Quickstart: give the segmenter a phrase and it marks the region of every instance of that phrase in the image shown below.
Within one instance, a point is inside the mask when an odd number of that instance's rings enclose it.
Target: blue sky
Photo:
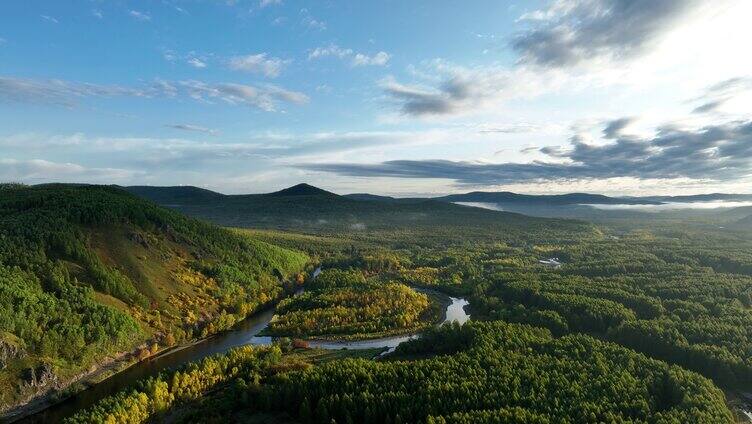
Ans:
[[[477,189],[534,192],[592,191],[616,194],[674,192],[747,191],[751,166],[752,127],[749,120],[752,63],[744,43],[752,34],[744,19],[752,10],[745,1],[660,0],[448,1],[299,2],[288,0],[82,1],[8,1],[0,4],[0,179],[35,183],[54,181],[167,185],[192,184],[230,193],[270,191],[303,181],[340,192],[366,191],[394,195],[437,194]]]

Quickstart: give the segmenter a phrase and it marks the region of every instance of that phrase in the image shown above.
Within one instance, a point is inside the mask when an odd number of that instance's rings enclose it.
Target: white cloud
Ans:
[[[243,56],[236,56],[229,59],[228,64],[229,68],[234,70],[255,73],[260,73],[270,78],[278,77],[284,67],[289,62],[275,57],[268,57],[267,53],[260,53]]]
[[[342,48],[334,44],[330,44],[329,46],[323,47],[318,47],[310,52],[308,56],[309,60],[313,59],[317,59],[329,56],[332,56],[340,58],[345,58],[354,54],[354,52],[352,49],[348,49]]]
[[[21,160],[9,158],[0,158],[0,181],[18,181],[28,183],[65,182],[109,183],[128,182],[144,174],[142,172],[116,168],[89,168],[75,163],[65,162],[67,163],[54,162],[42,159],[35,159]]]
[[[283,102],[297,104],[307,103],[309,99],[305,94],[285,89],[275,85],[254,86],[232,83],[211,84],[198,81],[183,81],[176,83],[164,83],[163,92],[169,95],[173,93],[183,93],[196,100],[211,102],[216,99],[232,105],[246,105],[256,107],[265,111],[278,111],[278,103]]]
[[[280,5],[282,4],[282,0],[260,0],[259,3],[259,8],[263,8],[274,5]]]
[[[670,119],[681,112],[676,106],[683,100],[681,93],[695,92],[718,81],[748,74],[752,66],[752,56],[741,53],[747,49],[746,41],[752,37],[752,27],[746,21],[752,12],[752,2],[740,0],[720,0],[716,3],[703,0],[653,2],[645,0],[560,0],[538,13],[524,16],[526,24],[535,18],[530,31],[518,33],[538,49],[533,32],[555,29],[559,24],[574,28],[582,34],[597,32],[607,39],[581,37],[576,46],[559,51],[547,62],[526,56],[539,50],[517,49],[520,61],[512,65],[499,62],[478,66],[463,66],[438,59],[408,67],[408,75],[383,79],[381,83],[385,96],[396,108],[398,114],[382,117],[387,123],[411,118],[460,117],[498,114],[514,102],[536,102],[544,108],[551,102],[570,101],[577,105],[570,110],[560,110],[561,114],[598,113],[587,108],[594,102],[603,104],[603,98],[592,94],[608,92],[613,103],[620,102],[634,114],[643,114],[646,96],[654,96],[647,112],[657,121]],[[733,113],[743,119],[752,95],[715,99],[697,105],[697,119],[709,113]],[[629,17],[642,16],[650,9],[662,16],[643,20],[636,26],[653,25],[644,37],[627,25],[628,19],[618,25],[595,25],[603,20],[612,21],[618,13]],[[638,10],[644,1],[649,3],[643,11]],[[600,5],[589,9],[584,4]],[[619,6],[604,8],[605,3]],[[583,21],[572,18],[581,14]]]
[[[497,133],[508,134],[531,133],[542,131],[547,128],[546,126],[539,124],[527,122],[513,122],[515,123],[501,124],[483,124],[478,127],[478,133],[491,134]]]
[[[58,19],[54,17],[46,15],[40,15],[40,17],[44,20],[52,23],[57,24],[59,23]]]
[[[355,55],[352,62],[353,66],[366,66],[370,65],[377,66],[383,66],[387,64],[390,58],[389,54],[383,51],[381,51],[372,56],[359,53]]]
[[[177,54],[174,51],[168,50],[163,53],[163,58],[168,61],[170,62],[174,62],[178,58]]]
[[[101,19],[105,16],[103,14],[100,10],[96,9],[93,9],[91,12],[93,16],[99,19]]]
[[[151,16],[147,13],[135,10],[129,10],[129,15],[133,18],[140,21],[145,22],[151,21]]]
[[[183,62],[194,68],[201,69],[208,67],[209,61],[213,54],[200,54],[194,51],[191,51],[185,54],[182,54],[170,49],[165,49],[163,52],[163,57],[166,61],[174,63],[178,61]]]
[[[0,145],[5,151],[61,158],[75,157],[88,159],[114,167],[126,167],[152,171],[155,167],[174,169],[196,166],[224,164],[220,167],[246,166],[249,158],[272,160],[282,165],[289,158],[306,161],[316,162],[322,159],[335,159],[354,151],[380,151],[386,146],[427,145],[438,143],[451,143],[455,134],[439,131],[389,131],[357,132],[327,132],[292,134],[262,133],[234,142],[215,141],[211,142],[198,141],[180,138],[90,137],[83,134],[52,136],[28,134],[0,137]],[[186,131],[199,132],[215,131],[204,127],[187,124],[176,124],[169,127]]]
[[[42,103],[72,106],[77,99],[88,97],[104,97],[121,96],[144,97],[148,96],[148,91],[143,89],[136,89],[112,85],[101,85],[81,83],[75,83],[59,80],[41,80],[0,77],[0,98],[7,100],[21,102]]]
[[[187,63],[192,66],[199,69],[206,68],[207,66],[206,62],[205,62],[198,58],[194,57],[187,59]]]
[[[321,30],[326,30],[327,26],[325,22],[321,21],[308,17],[309,18],[305,18],[303,22],[309,27],[314,29]]]
[[[322,31],[327,29],[326,23],[313,17],[309,12],[307,8],[303,8],[299,11],[303,18],[301,20],[302,24],[312,29]]]
[[[387,52],[381,51],[371,56],[362,53],[356,52],[352,49],[347,48],[343,48],[335,44],[331,44],[327,46],[318,47],[308,53],[308,59],[313,60],[328,57],[335,57],[344,60],[348,60],[352,66],[385,66],[388,62],[391,56]]]
[[[158,80],[150,85],[139,87],[131,87],[70,82],[58,80],[37,80],[0,77],[0,99],[19,102],[61,105],[71,107],[79,100],[84,98],[113,97],[170,98],[181,96],[208,103],[219,101],[234,105],[247,105],[267,111],[278,111],[280,103],[305,104],[310,99],[304,94],[271,84],[255,86],[233,83],[208,83],[196,80],[176,81],[166,81]]]

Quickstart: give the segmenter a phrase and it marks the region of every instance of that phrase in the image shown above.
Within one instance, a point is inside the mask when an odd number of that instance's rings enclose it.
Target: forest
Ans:
[[[18,185],[5,185],[0,188],[0,386],[0,412],[35,395],[66,386],[76,376],[108,358],[123,358],[126,363],[149,356],[165,348],[226,329],[265,305],[281,297],[308,261],[307,256],[188,218],[111,187],[53,185],[30,187]]]
[[[223,422],[419,422],[444,423],[565,422],[706,423],[742,422],[743,399],[752,378],[752,245],[749,233],[698,223],[671,223],[639,220],[597,225],[581,221],[533,218],[503,213],[488,215],[460,207],[453,220],[439,212],[437,220],[399,221],[390,209],[362,230],[331,227],[279,230],[275,221],[266,228],[217,228],[142,201],[113,187],[17,189],[17,204],[1,203],[5,221],[22,219],[20,211],[70,207],[77,216],[56,213],[53,218],[65,220],[38,237],[14,235],[18,228],[42,233],[45,228],[6,224],[2,240],[39,246],[3,257],[4,306],[34,301],[18,322],[2,323],[4,344],[41,356],[40,352],[76,364],[86,364],[86,358],[143,342],[156,333],[179,335],[173,343],[221,331],[270,302],[280,301],[267,333],[290,337],[361,337],[393,331],[423,329],[422,337],[399,346],[395,352],[373,360],[381,352],[322,351],[284,337],[267,347],[246,347],[162,373],[111,396],[70,418],[70,422]],[[194,287],[185,297],[155,296],[127,263],[101,247],[103,220],[77,218],[83,209],[56,199],[57,190],[70,190],[77,204],[112,202],[133,202],[138,212],[108,207],[106,214],[117,213],[117,226],[109,230],[140,256],[172,251],[167,257]],[[433,328],[425,313],[434,302],[418,288],[467,299],[472,322]],[[66,350],[61,341],[42,341],[61,331],[84,348]],[[46,191],[41,206],[21,202],[35,190]],[[317,196],[328,196],[327,209],[337,202],[327,193],[296,198],[304,204]],[[306,278],[302,271],[324,268],[318,279]],[[132,232],[143,234],[150,249],[144,251],[139,237],[127,237]],[[71,253],[48,241],[67,240]],[[3,372],[21,372],[18,360]],[[56,275],[66,284],[61,289],[51,285]],[[540,262],[557,257],[560,267]],[[95,274],[97,259],[107,274]],[[56,332],[33,330],[45,325]]]
[[[172,422],[247,422],[272,416],[282,422],[321,423],[448,423],[597,423],[601,422],[642,423],[731,423],[733,419],[725,405],[723,393],[705,378],[663,362],[649,359],[628,349],[578,334],[555,339],[548,330],[498,321],[445,326],[427,333],[423,338],[400,345],[397,355],[431,352],[437,355],[429,359],[376,361],[348,357],[315,365],[289,354],[281,354],[280,347],[264,348],[244,347],[144,382],[132,390],[107,399],[96,406],[69,419],[66,423],[167,421]],[[218,385],[222,388],[207,395],[207,388]]]
[[[350,338],[365,338],[391,333],[415,331],[431,323],[431,314],[429,297],[403,284],[394,282],[368,282],[360,271],[344,271],[337,269],[327,269],[306,285],[305,293],[281,301],[276,310],[277,315],[270,323],[267,333],[271,335],[304,337],[317,336],[346,336]]]

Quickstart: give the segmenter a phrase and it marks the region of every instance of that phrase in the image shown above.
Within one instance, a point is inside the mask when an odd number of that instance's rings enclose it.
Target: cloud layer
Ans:
[[[377,164],[336,163],[299,165],[302,169],[335,173],[340,175],[361,177],[442,178],[454,180],[461,184],[474,185],[496,185],[544,181],[600,179],[626,177],[642,179],[668,179],[687,178],[695,180],[729,181],[749,177],[752,173],[752,121],[737,122],[708,126],[697,129],[681,129],[670,126],[659,128],[653,138],[641,138],[623,134],[622,130],[630,120],[625,118],[611,122],[606,126],[605,137],[614,140],[601,144],[588,144],[581,141],[579,137],[573,137],[571,148],[548,147],[540,149],[541,153],[548,155],[551,160],[528,163],[484,163],[441,160],[405,160],[389,161]]]
[[[219,131],[212,129],[196,125],[188,124],[173,124],[167,126],[171,128],[185,131],[203,133],[208,134],[215,135],[219,133]]]
[[[518,81],[518,88],[512,89],[510,85],[512,73],[503,69],[493,68],[467,69],[458,67],[452,68],[437,66],[443,80],[435,87],[430,87],[414,84],[402,84],[391,78],[387,78],[380,83],[385,94],[392,102],[396,104],[403,115],[415,117],[442,115],[455,115],[478,110],[485,105],[513,97],[525,85],[525,81]]]
[[[73,163],[66,163],[54,162],[40,159],[22,160],[0,158],[0,181],[47,182],[51,181],[64,182],[95,182],[111,184],[115,182],[128,181],[144,175],[142,172],[112,168],[89,168]]]
[[[708,88],[704,94],[697,99],[701,104],[694,109],[693,113],[708,113],[715,112],[722,108],[727,102],[744,93],[752,91],[752,78],[748,77],[735,77],[720,82]]]
[[[288,62],[279,58],[274,57],[270,57],[265,53],[261,53],[242,56],[236,56],[229,59],[228,64],[229,68],[235,70],[262,74],[268,77],[274,78],[279,76],[283,68]]]
[[[664,35],[678,24],[700,5],[708,2],[701,0],[556,0],[546,9],[523,15],[522,20],[532,21],[533,28],[516,36],[512,42],[512,47],[520,56],[523,62],[549,67],[570,66],[593,60],[618,60],[635,56],[645,52]]]
[[[321,59],[327,57],[335,57],[344,60],[348,60],[351,66],[386,66],[392,56],[386,52],[382,51],[372,55],[357,52],[348,48],[343,48],[335,44],[316,48],[308,53],[308,60]]]
[[[71,107],[83,98],[112,97],[171,98],[176,97],[186,97],[199,101],[210,103],[217,101],[234,105],[244,105],[268,111],[277,111],[280,103],[305,104],[310,99],[305,94],[269,84],[259,86],[231,83],[207,83],[195,80],[179,81],[172,82],[159,80],[149,85],[137,88],[114,85],[104,85],[72,82],[59,80],[40,80],[0,77],[0,100],[19,102],[61,105]]]

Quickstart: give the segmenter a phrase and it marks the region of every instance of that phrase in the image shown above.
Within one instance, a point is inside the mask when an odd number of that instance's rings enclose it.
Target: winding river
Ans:
[[[269,309],[253,315],[230,330],[188,346],[169,351],[150,359],[139,362],[95,385],[74,395],[60,403],[51,406],[33,415],[23,418],[17,422],[28,423],[51,423],[58,422],[80,410],[91,406],[101,399],[125,388],[144,378],[154,375],[163,370],[178,367],[188,362],[197,361],[212,355],[225,352],[235,347],[246,345],[270,345],[274,339],[270,336],[257,336],[268,324],[275,313],[275,309]],[[357,341],[310,341],[310,346],[314,348],[333,349],[360,349],[383,348],[387,349],[383,354],[393,351],[400,343],[420,337],[420,333]],[[443,323],[456,321],[460,323],[466,322],[470,317],[463,308],[469,303],[465,299],[450,297],[450,302],[446,309]]]

